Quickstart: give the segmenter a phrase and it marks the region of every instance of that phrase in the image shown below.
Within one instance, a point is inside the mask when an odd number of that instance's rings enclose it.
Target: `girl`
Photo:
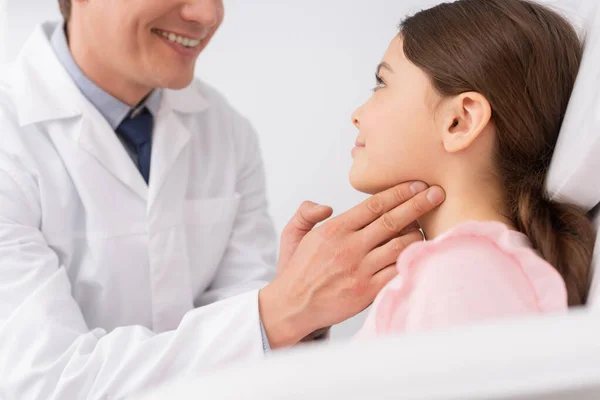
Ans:
[[[403,181],[418,180],[443,187],[447,193],[444,204],[418,222],[427,240],[410,246],[397,260],[398,275],[379,294],[359,335],[365,337],[439,328],[492,318],[559,311],[585,303],[590,279],[590,266],[595,234],[588,218],[574,206],[551,201],[545,191],[544,181],[562,121],[577,74],[583,48],[574,29],[566,20],[544,6],[525,0],[460,0],[433,7],[408,18],[401,24],[399,35],[393,39],[376,73],[377,85],[371,98],[353,114],[353,122],[359,130],[350,180],[356,189],[366,193],[375,193]]]

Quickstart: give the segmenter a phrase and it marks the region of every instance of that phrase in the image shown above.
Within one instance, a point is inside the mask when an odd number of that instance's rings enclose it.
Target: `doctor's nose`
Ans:
[[[221,21],[223,17],[223,5],[222,0],[191,0],[182,8],[182,16],[185,20],[198,23],[207,28],[212,28],[218,25]]]

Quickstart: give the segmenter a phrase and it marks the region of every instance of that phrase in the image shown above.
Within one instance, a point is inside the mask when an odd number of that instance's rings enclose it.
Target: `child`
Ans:
[[[563,18],[544,6],[525,0],[461,0],[439,5],[408,18],[401,24],[399,35],[393,39],[377,71],[377,85],[371,98],[353,114],[353,122],[359,130],[350,180],[356,189],[366,193],[375,193],[403,181],[418,180],[443,187],[446,192],[446,200],[440,208],[418,221],[427,241],[415,243],[403,252],[397,261],[398,275],[378,294],[359,338],[445,327],[493,318],[559,311],[585,303],[589,285],[594,233],[589,219],[574,206],[551,201],[545,191],[544,181],[562,121],[577,74],[583,48],[572,26]]]

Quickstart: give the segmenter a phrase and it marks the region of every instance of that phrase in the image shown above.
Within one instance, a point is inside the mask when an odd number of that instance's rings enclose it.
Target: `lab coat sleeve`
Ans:
[[[273,223],[268,211],[264,166],[257,134],[246,119],[235,113],[233,117],[234,136],[233,140],[237,162],[237,181],[236,190],[240,195],[240,203],[237,213],[232,234],[227,248],[217,273],[208,290],[199,295],[199,301],[196,305],[208,304],[249,290],[260,289],[274,278],[276,269],[277,251],[278,240]]]
[[[227,362],[258,359],[264,357],[259,324],[257,291],[252,291],[188,312],[176,330],[157,334],[141,326],[126,326],[109,332],[87,326],[78,305],[72,296],[69,280],[55,253],[47,244],[39,228],[41,211],[36,181],[9,159],[0,155],[0,400],[55,399],[118,399],[173,378],[189,377]]]

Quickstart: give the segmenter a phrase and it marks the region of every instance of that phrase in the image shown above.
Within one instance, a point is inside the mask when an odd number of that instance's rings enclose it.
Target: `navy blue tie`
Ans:
[[[152,115],[145,107],[140,113],[130,118],[126,118],[117,128],[117,133],[127,140],[136,151],[138,162],[138,168],[146,182],[149,182],[152,140],[153,119]]]

